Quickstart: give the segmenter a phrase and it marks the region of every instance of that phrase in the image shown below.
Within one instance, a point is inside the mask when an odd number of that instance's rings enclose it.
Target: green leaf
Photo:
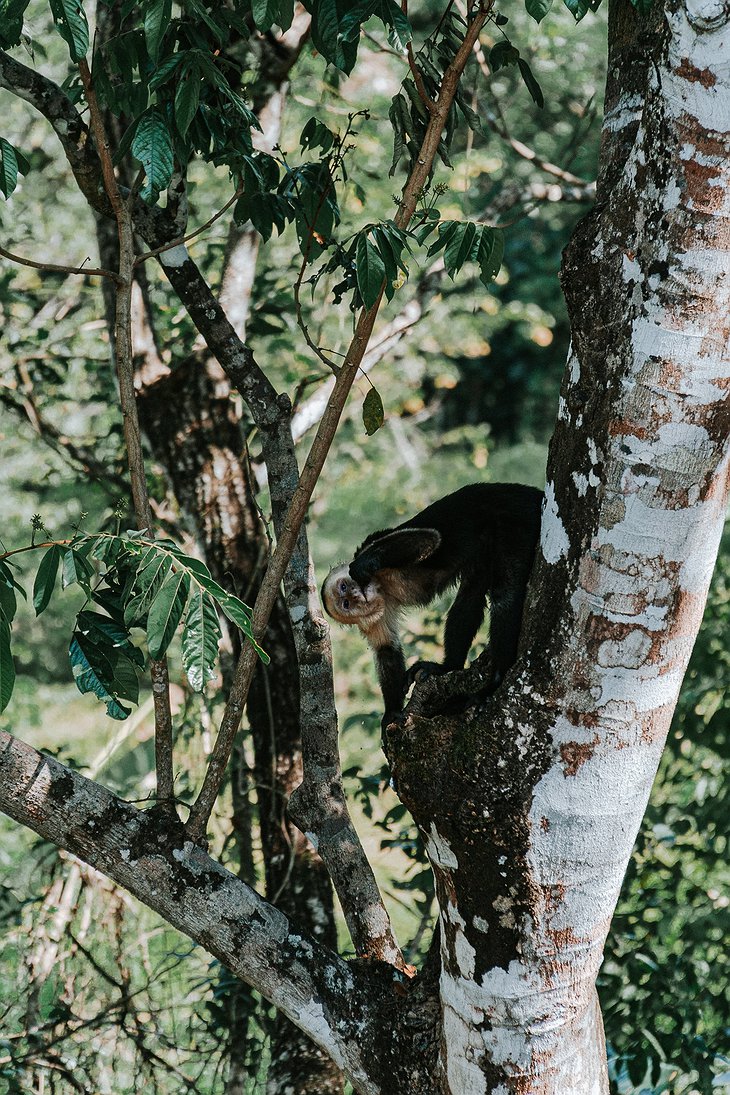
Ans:
[[[492,70],[496,72],[499,68],[516,64],[520,56],[519,50],[515,48],[509,40],[505,39],[497,42],[494,47],[490,50],[489,59],[489,63]]]
[[[525,0],[527,13],[539,24],[548,13],[552,6],[552,0]]]
[[[15,669],[11,651],[11,635],[9,622],[0,611],[0,713],[6,708],[12,695],[15,681]]]
[[[176,88],[174,108],[176,124],[181,135],[185,135],[198,109],[201,91],[201,78],[196,66],[192,65],[182,75]]]
[[[245,604],[233,595],[224,593],[224,599],[218,600],[219,606],[228,619],[238,626],[241,631],[252,644],[256,652],[265,665],[270,663],[270,657],[259,645],[255,640],[253,634],[250,611]]]
[[[22,37],[24,13],[30,0],[0,0],[0,48],[9,49],[19,44]]]
[[[275,0],[252,0],[251,7],[251,11],[257,28],[262,31],[268,31],[274,23],[278,14],[279,3]]]
[[[18,167],[18,162],[15,149],[6,139],[0,137],[0,190],[7,199],[17,187]]]
[[[13,586],[8,584],[0,578],[0,612],[5,618],[9,624],[13,621],[17,608],[17,600]]]
[[[80,552],[73,548],[68,548],[63,553],[62,589],[78,583],[84,588],[88,587],[88,582],[93,572],[91,566]]]
[[[85,57],[89,44],[89,31],[88,24],[81,0],[49,0],[51,10],[57,30],[62,38],[68,44],[72,61],[77,62]]]
[[[533,100],[541,110],[544,106],[544,99],[542,91],[528,64],[524,59],[520,57],[517,62],[522,78]]]
[[[480,266],[480,279],[486,287],[496,277],[501,266],[504,250],[504,238],[502,232],[485,226],[482,231],[476,258]]]
[[[564,0],[565,5],[572,15],[573,15],[576,22],[581,21],[588,11],[591,5],[589,5],[588,0]],[[651,4],[652,0],[646,0]]]
[[[144,17],[144,32],[150,58],[156,62],[159,54],[159,48],[165,33],[170,24],[172,5],[171,0],[153,0],[147,8]]]
[[[128,632],[108,616],[87,609],[79,613],[77,620],[77,628],[85,634],[91,635],[100,646],[107,645],[120,651],[127,658],[141,668],[144,664],[144,655],[132,642]]]
[[[60,545],[53,544],[45,553],[39,566],[33,589],[33,603],[37,617],[43,612],[49,603],[54,590],[59,564],[64,554],[63,550]]]
[[[367,237],[368,233],[364,232],[359,236],[356,251],[356,268],[358,288],[366,309],[372,307],[378,298],[385,279],[385,265],[382,258],[375,247]]]
[[[147,111],[140,117],[131,146],[132,153],[143,166],[147,177],[140,195],[146,200],[151,199],[156,202],[160,192],[166,188],[171,180],[174,163],[172,142],[165,122],[158,109],[152,109]]]
[[[16,580],[12,572],[11,565],[5,561],[0,561],[0,611],[11,624],[17,608],[16,590],[26,600],[26,593]]]
[[[124,612],[125,624],[130,624],[143,621],[163,582],[171,570],[172,566],[172,561],[168,555],[155,546],[151,546],[142,558],[132,589],[133,595],[127,603]]]
[[[388,40],[392,47],[405,55],[408,43],[412,40],[413,34],[410,22],[395,0],[386,0],[385,10],[381,15],[383,21],[390,29]]]
[[[443,221],[438,224],[438,237],[429,247],[427,251],[427,257],[432,257],[448,245],[454,235],[458,230],[462,222],[454,221]]]
[[[214,667],[218,654],[218,645],[221,635],[220,623],[212,597],[199,587],[194,587],[191,594],[189,607],[184,624],[182,640],[182,660],[191,688],[197,692],[202,692],[207,682],[215,678],[216,674]]]
[[[181,569],[168,574],[161,586],[149,610],[147,622],[147,635],[150,657],[156,660],[162,657],[172,639],[184,612],[190,587],[190,577]]]
[[[93,693],[106,704],[107,712],[112,718],[123,720],[131,713],[131,709],[126,708],[119,703],[110,689],[114,687],[115,667],[106,654],[81,633],[75,631],[68,649],[75,683],[82,694]]]
[[[464,222],[458,226],[449,241],[444,254],[445,267],[452,279],[461,268],[470,256],[477,229],[476,223]]]
[[[371,388],[366,395],[363,405],[363,421],[366,432],[369,437],[382,427],[384,420],[384,410],[382,400],[378,392],[375,388]]]

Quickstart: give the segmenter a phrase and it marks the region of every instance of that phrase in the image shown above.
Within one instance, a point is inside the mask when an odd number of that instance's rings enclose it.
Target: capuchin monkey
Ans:
[[[543,494],[538,489],[518,484],[472,484],[445,496],[396,528],[373,532],[358,548],[351,563],[333,568],[322,585],[322,600],[329,615],[342,624],[357,625],[373,648],[385,709],[383,727],[402,709],[407,689],[418,673],[440,674],[462,668],[483,617],[487,598],[490,602],[489,648],[493,673],[486,690],[494,691],[516,658],[525,594],[539,534]],[[459,586],[445,623],[443,663],[417,661],[407,673],[399,633],[399,615],[406,606],[425,606],[449,587]]]

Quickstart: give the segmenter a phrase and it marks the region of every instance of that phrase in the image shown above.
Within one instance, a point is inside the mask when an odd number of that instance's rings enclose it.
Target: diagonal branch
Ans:
[[[0,811],[103,872],[201,946],[283,1012],[341,1065],[360,1092],[377,1090],[367,1079],[369,1062],[361,1049],[366,1032],[378,1022],[378,996],[362,974],[313,939],[303,937],[284,915],[190,841],[176,819],[164,821],[154,811],[140,811],[92,781],[3,731],[0,735]]]
[[[285,516],[277,531],[277,547],[271,559],[253,610],[253,634],[261,636],[298,540],[308,505],[336,431],[347,397],[368,345],[382,297],[382,291],[371,308],[361,311],[354,334]],[[399,229],[407,226],[430,174],[441,136],[461,75],[486,18],[488,8],[484,7],[477,12],[467,30],[463,43],[445,74],[415,167],[407,181],[395,220]],[[191,810],[189,831],[195,840],[203,839],[212,807],[218,795],[240,720],[255,666],[255,651],[248,643],[242,651],[215,745],[200,793]],[[329,742],[314,734],[303,725],[305,780],[292,799],[292,812],[301,828],[319,834],[325,829],[328,813],[337,808],[341,788],[333,795],[330,790],[332,769],[339,770],[336,728]],[[365,903],[358,901],[352,906],[343,904],[358,953],[369,953],[372,942]],[[402,965],[403,960],[394,940],[384,938],[381,931],[378,935],[383,957]],[[221,361],[237,387],[252,381],[250,367],[239,378],[238,370]],[[275,478],[267,459],[270,481]]]

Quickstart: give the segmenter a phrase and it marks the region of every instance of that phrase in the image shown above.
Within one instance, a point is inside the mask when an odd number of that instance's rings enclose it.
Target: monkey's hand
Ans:
[[[389,727],[394,726],[399,727],[403,725],[406,717],[405,712],[401,710],[397,711],[386,711],[383,716],[381,722],[381,734],[384,735]]]
[[[425,679],[430,676],[442,675],[449,671],[443,664],[431,661],[419,660],[412,665],[407,671],[406,675],[407,685],[410,686],[418,680]]]

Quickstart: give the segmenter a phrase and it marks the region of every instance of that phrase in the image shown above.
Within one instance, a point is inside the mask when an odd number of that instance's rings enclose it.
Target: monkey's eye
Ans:
[[[346,610],[348,610],[350,606],[350,603],[348,599],[343,599],[341,603],[342,603],[342,607]]]
[[[339,589],[341,593],[345,593],[347,590],[347,583],[344,579],[340,582]]]

